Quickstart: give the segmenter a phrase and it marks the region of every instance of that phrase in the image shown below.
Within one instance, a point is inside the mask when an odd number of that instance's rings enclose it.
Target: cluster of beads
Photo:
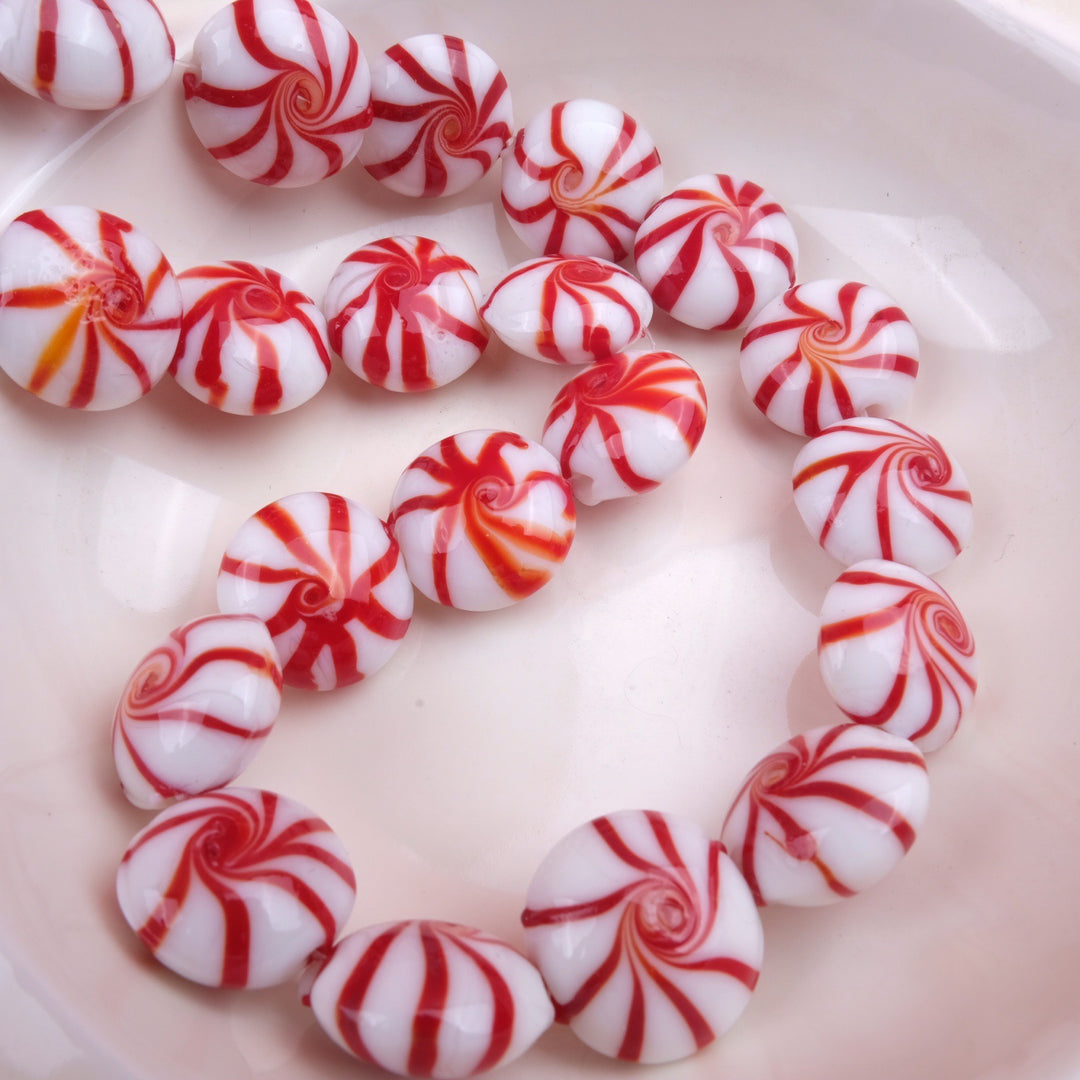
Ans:
[[[934,438],[869,410],[892,412],[906,401],[920,363],[914,329],[894,302],[861,282],[796,282],[797,240],[788,215],[758,184],[717,173],[692,177],[664,196],[660,156],[643,127],[616,107],[584,98],[555,104],[512,137],[509,90],[495,62],[470,42],[434,34],[408,39],[368,65],[348,29],[309,0],[236,0],[203,28],[183,88],[198,138],[232,172],[261,184],[305,185],[337,172],[356,155],[375,178],[403,195],[448,196],[483,176],[505,151],[501,198],[513,228],[534,254],[482,295],[476,269],[429,238],[390,236],[351,253],[335,271],[321,307],[277,271],[235,261],[196,267],[178,274],[134,225],[80,206],[26,212],[0,238],[0,363],[17,382],[48,401],[77,408],[114,408],[144,395],[168,369],[190,394],[224,411],[253,414],[297,407],[321,388],[335,352],[363,380],[392,391],[430,390],[466,373],[494,335],[522,356],[582,368],[557,394],[538,441],[504,430],[452,434],[424,450],[402,472],[384,519],[337,493],[299,492],[263,506],[236,531],[219,565],[216,613],[180,626],[135,668],[115,713],[112,740],[120,786],[134,805],[161,812],[130,843],[117,874],[118,903],[129,926],[167,968],[206,986],[261,987],[303,977],[304,998],[331,1039],[360,1059],[406,1076],[467,1077],[513,1060],[557,1020],[602,1054],[643,1064],[676,1060],[698,1051],[735,1023],[760,979],[764,937],[759,906],[828,904],[874,885],[910,850],[927,812],[925,757],[953,736],[975,693],[974,642],[954,602],[932,578],[971,538],[971,499],[963,473]],[[706,425],[706,393],[694,368],[672,353],[641,344],[656,305],[693,328],[742,329],[741,376],[754,405],[772,422],[809,439],[793,464],[794,500],[814,539],[847,567],[825,597],[818,647],[823,681],[848,721],[792,737],[752,768],[716,834],[659,811],[622,811],[582,824],[555,845],[528,886],[522,921],[528,958],[484,931],[429,919],[384,923],[341,937],[357,887],[346,850],[328,824],[305,807],[271,792],[232,786],[273,728],[285,686],[326,692],[368,678],[391,659],[411,625],[415,590],[444,606],[483,612],[525,599],[550,581],[574,543],[578,507],[648,491],[691,457]],[[71,82],[56,26],[65,4],[0,2],[21,12],[18,34],[0,38],[0,70],[13,79],[34,39],[38,66],[27,87],[58,102]],[[132,25],[106,20],[121,56]],[[613,264],[633,250],[638,276]],[[137,97],[125,75],[118,102]]]

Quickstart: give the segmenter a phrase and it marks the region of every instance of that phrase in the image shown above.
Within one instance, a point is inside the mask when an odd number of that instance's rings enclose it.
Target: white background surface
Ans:
[[[1080,260],[1080,16],[1072,3],[780,2],[734,5],[403,0],[397,4],[329,2],[371,53],[417,31],[454,31],[481,43],[507,70],[520,123],[556,99],[585,94],[615,101],[648,126],[664,154],[668,184],[710,168],[754,176],[790,209],[802,242],[801,278],[850,275],[884,288],[905,307],[922,335],[924,366],[907,420],[937,435],[962,462],[976,490],[977,542],[941,579],[973,624],[984,675],[974,723],[932,761],[932,819],[903,867],[872,893],[824,912],[766,912],[766,963],[759,991],[738,1028],[706,1055],[649,1075],[669,1080],[722,1075],[748,1080],[1064,1079],[1080,1076],[1080,934],[1074,908],[1080,894],[1075,551],[1080,464]],[[516,918],[531,869],[561,833],[596,813],[632,804],[680,812],[715,830],[743,772],[789,733],[835,719],[812,660],[817,605],[838,568],[814,548],[792,511],[785,478],[799,441],[770,430],[739,393],[736,334],[712,340],[657,318],[653,336],[698,365],[710,395],[710,426],[695,462],[663,489],[639,501],[586,513],[565,572],[526,606],[474,619],[423,607],[400,655],[377,679],[341,697],[291,695],[270,746],[244,779],[303,798],[339,828],[356,861],[361,892],[352,926],[413,914],[459,919],[519,940]],[[245,996],[190,989],[154,967],[121,923],[110,894],[115,859],[144,819],[116,794],[106,740],[113,701],[131,667],[170,627],[212,608],[214,567],[234,527],[269,498],[311,486],[339,490],[381,511],[401,467],[434,438],[472,426],[538,427],[562,376],[495,350],[466,380],[420,401],[372,394],[341,370],[310,407],[264,422],[211,415],[170,384],[115,416],[67,415],[0,385],[3,711],[0,739],[0,990],[0,1072],[17,1079],[340,1078],[366,1074],[323,1039],[286,989]],[[268,262],[319,294],[338,259],[359,243],[391,231],[426,231],[475,261],[487,288],[524,253],[492,207],[495,179],[443,205],[405,203],[353,169],[313,192],[266,192],[230,177],[201,152],[183,121],[178,74],[161,95],[100,125],[0,89],[0,210],[4,222],[30,206],[79,200],[121,213],[150,231],[178,267],[230,256]],[[628,1076],[558,1030],[503,1076]],[[183,56],[214,0],[163,2]]]

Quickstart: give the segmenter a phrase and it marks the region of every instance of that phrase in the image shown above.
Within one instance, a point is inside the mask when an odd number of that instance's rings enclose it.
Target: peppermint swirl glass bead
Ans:
[[[478,429],[445,438],[415,459],[400,477],[391,500],[390,528],[400,545],[412,584],[428,598],[447,606],[474,611],[499,609],[528,597],[547,583],[569,552],[576,528],[576,512],[570,485],[561,475],[558,462],[543,446],[514,433]]]
[[[188,118],[197,137],[213,157],[234,174],[260,184],[287,187],[309,186],[337,173],[356,156],[371,120],[370,69],[355,39],[334,15],[309,0],[238,0],[213,15],[195,39],[192,68],[183,79]]]
[[[673,1061],[695,1053],[729,1028],[743,1011],[757,982],[764,947],[761,923],[750,890],[719,842],[711,840],[692,823],[656,812],[626,811],[595,819],[560,840],[539,867],[529,887],[523,921],[529,953],[539,967],[555,1003],[556,1017],[596,1051],[624,1060],[653,1063]]]
[[[181,329],[182,301],[176,277],[162,252],[145,233],[116,215],[79,206],[61,206],[24,212],[0,236],[0,367],[18,384],[49,403],[78,409],[105,410],[127,405],[146,394],[164,376],[175,352]]]
[[[834,423],[804,445],[792,467],[795,505],[812,535],[830,555],[848,565],[870,557],[905,563],[930,575],[944,568],[969,544],[973,529],[972,498],[965,474],[935,438],[894,420],[870,417]]]
[[[0,75],[24,92],[68,109],[105,110],[145,99],[165,84],[172,72],[176,48],[165,21],[153,0],[0,0]]]
[[[173,797],[200,794],[233,781],[251,762],[269,734],[280,708],[282,676],[278,658],[265,624],[251,616],[215,615],[193,620],[172,631],[166,640],[140,661],[124,689],[115,714],[112,739],[115,764],[125,795],[135,806],[157,810]]]
[[[977,684],[975,646],[971,632],[952,598],[933,579],[907,566],[883,560],[867,560],[849,567],[828,590],[822,607],[818,651],[822,679],[834,701],[855,722],[874,725],[913,741],[924,753],[938,749],[952,738],[973,700]]]
[[[528,249],[538,255],[587,255],[619,262],[633,245],[635,232],[662,190],[663,178],[660,156],[650,136],[633,118],[613,105],[590,99],[563,101],[534,117],[515,137],[503,165],[502,202],[511,226]]]
[[[485,176],[508,145],[512,132],[512,105],[507,80],[493,59],[475,44],[453,36],[424,33],[396,44],[371,62],[373,120],[360,151],[359,160],[373,177],[397,193],[417,197],[449,196],[461,192]]]
[[[653,315],[653,303],[643,286],[631,274],[611,262],[598,258],[555,256],[526,261],[511,269],[490,293],[480,312],[486,322],[505,344],[522,355],[554,364],[585,364],[603,360],[624,350],[644,335]]]
[[[869,286],[854,282],[823,280],[798,285],[764,306],[748,327],[742,342],[740,360],[742,380],[756,407],[777,425],[796,434],[814,436],[831,423],[871,413],[893,415],[902,410],[910,398],[919,365],[916,333],[902,310],[888,296]]]
[[[886,731],[857,723],[815,729],[790,739],[760,761],[749,774],[724,823],[721,840],[742,871],[757,903],[809,906],[834,903],[872,886],[892,870],[910,849],[926,817],[929,790],[924,757],[912,743]]]
[[[538,971],[509,945],[482,931],[438,921],[412,920],[371,926],[342,938],[321,967],[310,990],[310,1004],[321,1027],[338,1045],[361,1060],[400,1075],[460,1080],[506,1064],[523,1054],[552,1023],[553,1009]]]
[[[328,824],[298,802],[267,791],[234,787],[187,799],[165,809],[134,837],[123,857],[116,879],[117,898],[126,921],[159,962],[183,977],[208,986],[251,989],[272,986],[297,976],[311,956],[330,947],[351,911],[355,896],[355,879],[345,849]]]

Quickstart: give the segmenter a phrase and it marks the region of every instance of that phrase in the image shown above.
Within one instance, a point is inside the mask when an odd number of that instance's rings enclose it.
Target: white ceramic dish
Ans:
[[[649,128],[664,156],[668,184],[712,168],[758,178],[789,208],[800,235],[802,278],[852,276],[882,287],[907,309],[922,337],[924,366],[906,419],[938,436],[963,463],[977,496],[976,543],[940,578],[969,618],[981,653],[982,684],[973,721],[932,763],[931,820],[898,872],[866,895],[824,911],[766,911],[766,960],[760,987],[741,1023],[706,1054],[649,1076],[760,1080],[1059,1079],[1080,1075],[1080,840],[1076,544],[1080,482],[1080,212],[1080,60],[1043,31],[1018,34],[1007,4],[843,2],[669,3],[326,0],[371,54],[412,33],[447,30],[478,42],[505,67],[519,124],[555,100],[582,94],[617,102]],[[653,337],[697,364],[710,394],[710,425],[692,465],[653,495],[582,513],[578,541],[564,570],[537,598],[494,615],[468,616],[423,605],[401,652],[377,678],[334,696],[290,692],[275,735],[244,779],[308,802],[337,827],[356,861],[360,890],[352,927],[416,914],[465,921],[519,942],[521,897],[534,867],[559,835],[598,812],[639,805],[686,814],[716,832],[742,773],[789,733],[836,719],[812,660],[818,604],[838,568],[812,544],[793,511],[787,475],[799,442],[763,422],[738,383],[736,334],[712,339],[657,317]],[[67,414],[0,383],[0,528],[2,723],[0,727],[0,1071],[13,1078],[330,1080],[368,1074],[326,1041],[290,990],[215,993],[184,984],[156,967],[123,925],[111,890],[116,860],[146,816],[124,803],[113,775],[107,735],[115,697],[134,662],[172,626],[213,609],[215,564],[235,526],[270,498],[310,487],[340,491],[383,513],[398,472],[424,445],[459,429],[502,426],[535,433],[564,374],[495,349],[462,381],[426,397],[390,397],[337,370],[322,395],[292,414],[254,419],[213,414],[167,381],[143,401],[113,414]],[[487,287],[525,254],[493,205],[497,176],[444,203],[410,202],[382,189],[356,167],[313,190],[266,191],[230,176],[201,150],[185,120],[177,72],[162,94],[108,118],[64,113],[0,86],[1,223],[32,206],[77,201],[115,211],[146,228],[178,267],[225,257],[267,262],[320,293],[338,260],[359,243],[393,231],[429,233],[475,262]],[[502,1076],[631,1076],[556,1030]],[[163,1],[182,57],[217,0]]]

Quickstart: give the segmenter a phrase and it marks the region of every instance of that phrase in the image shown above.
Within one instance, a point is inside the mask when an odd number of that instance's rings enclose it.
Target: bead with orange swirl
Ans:
[[[512,135],[512,103],[506,79],[494,60],[475,44],[452,36],[424,33],[396,44],[372,61],[372,96],[373,120],[360,151],[359,160],[373,177],[397,193],[418,198],[455,195],[482,178],[504,151]]]
[[[242,525],[227,546],[218,575],[218,604],[223,612],[254,615],[266,623],[282,662],[285,684],[305,689],[326,690],[355,683],[381,668],[397,650],[409,626],[413,608],[413,594],[397,544],[382,521],[358,504],[337,494],[302,491],[266,505]]]
[[[343,845],[327,823],[298,802],[267,791],[233,786],[185,800],[164,810],[133,838],[121,861],[116,880],[117,898],[126,922],[161,963],[183,977],[208,986],[257,988],[275,985],[297,976],[311,957],[328,950],[349,915],[355,898],[355,878]]]
[[[815,906],[836,902],[872,886],[892,870],[910,849],[926,816],[929,788],[924,757],[911,742],[878,728],[857,724],[817,728],[788,740],[760,761],[750,772],[721,829],[723,844],[740,867],[758,903]]]
[[[938,749],[952,738],[974,698],[977,684],[974,639],[962,615],[949,594],[928,576],[901,564],[879,560],[866,560],[848,568],[829,589],[822,605],[818,652],[822,678],[835,703],[855,722],[877,726],[916,743],[925,753]]]
[[[241,415],[259,415],[286,411],[309,401],[325,384],[331,365],[326,323],[319,307],[292,280],[273,270],[241,261],[188,268],[178,278],[184,301],[183,330],[170,372],[190,395],[224,412]]]
[[[365,381],[392,391],[417,392],[445,385],[468,371],[482,355],[490,336],[480,316],[481,290],[475,267],[430,238],[411,236],[394,236],[375,241],[354,251],[339,265],[330,281],[324,303],[332,346],[351,371]]]
[[[584,255],[619,261],[628,253],[638,228],[662,190],[663,176],[660,157],[650,136],[634,119],[613,105],[589,99],[575,99],[559,103],[538,115],[516,134],[503,166],[502,202],[510,223],[527,248],[538,255]]]
[[[699,376],[686,361],[672,353],[657,351],[619,354],[586,369],[563,386],[553,404],[543,428],[542,443],[559,461],[564,476],[570,480],[576,500],[588,505],[652,490],[686,463],[696,449],[705,429],[707,397]]]
[[[763,952],[763,929],[749,889],[723,847],[690,822],[656,812],[624,811],[595,819],[561,839],[540,865],[528,889],[523,921],[528,952],[541,971],[555,1004],[557,1021],[567,1023],[588,1046],[612,1057],[645,1063],[669,1062],[693,1054],[725,1032],[743,1011],[757,982]]]
[[[198,139],[216,160],[236,175],[260,184],[293,187],[310,185],[337,173],[356,156],[371,120],[370,70],[357,42],[337,18],[309,0],[238,0],[214,14],[196,37],[192,58],[193,69],[183,76],[187,115]]]
[[[575,533],[576,515],[570,484],[561,476],[557,460],[541,445],[511,432],[478,430],[447,437],[427,449],[402,473],[391,499],[390,527],[400,544],[413,585],[437,603],[468,610],[494,610],[524,599],[545,585],[568,554]]]
[[[888,296],[866,284],[824,279],[796,286],[763,307],[748,328],[741,345],[740,362],[743,383],[758,409],[777,425],[796,434],[814,436],[831,423],[876,411],[883,415],[896,415],[909,401],[919,366],[917,337],[906,315]]]
[[[757,183],[723,174],[703,174],[686,180],[652,208],[637,234],[633,249],[638,273],[656,304],[684,324],[701,329],[729,330],[743,326],[770,300],[795,283],[798,244],[792,225],[781,205]]]
[[[944,568],[969,544],[973,529],[971,493],[964,473],[936,439],[894,420],[870,417],[837,422],[809,441],[797,456],[792,470],[795,505],[812,535],[830,555],[847,565],[869,558],[880,558],[906,564],[929,574]]]
[[[143,658],[129,679],[116,710],[112,734],[114,759],[124,793],[134,805],[157,810],[173,797],[196,795],[231,782],[250,764],[270,732],[280,707],[282,678],[280,665],[265,624],[251,616],[215,615],[193,620],[172,631],[163,643]]]
[[[0,236],[0,366],[17,384],[52,404],[87,410],[113,409],[144,396],[166,373],[179,339],[182,312],[180,291],[172,269],[159,248],[141,230],[115,215],[79,206],[62,206],[24,212]]]

